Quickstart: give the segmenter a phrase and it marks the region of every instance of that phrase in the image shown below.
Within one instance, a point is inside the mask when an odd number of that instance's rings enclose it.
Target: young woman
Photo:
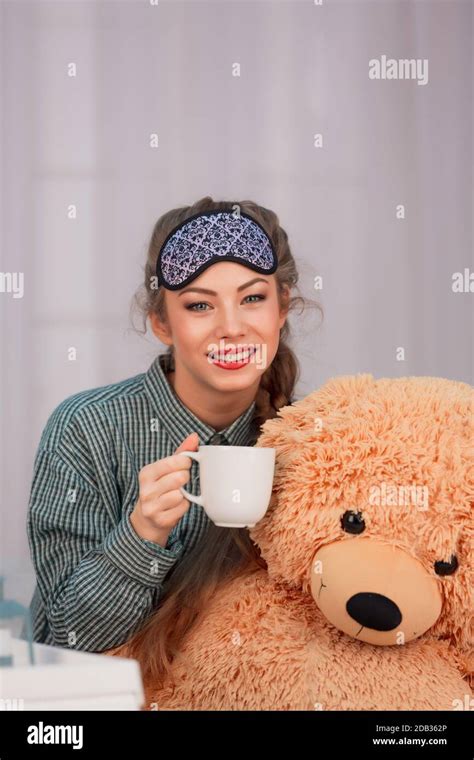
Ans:
[[[299,279],[286,234],[275,213],[252,202],[216,202],[207,196],[193,205],[169,211],[157,221],[150,240],[143,288],[137,296],[146,332],[147,317],[157,338],[169,347],[144,373],[120,382],[70,396],[55,409],[44,428],[37,454],[28,515],[28,535],[38,582],[32,605],[35,640],[89,651],[104,651],[127,642],[128,650],[141,661],[144,674],[156,679],[167,670],[182,638],[218,584],[234,572],[264,565],[246,530],[215,527],[201,507],[185,499],[179,489],[190,480],[190,488],[199,492],[198,469],[188,458],[175,456],[181,450],[196,450],[199,444],[254,445],[262,423],[291,401],[300,366],[287,343],[290,329],[286,318],[297,302],[320,306],[292,293]]]

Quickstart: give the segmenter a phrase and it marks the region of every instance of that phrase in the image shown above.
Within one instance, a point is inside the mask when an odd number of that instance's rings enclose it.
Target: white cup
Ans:
[[[198,451],[179,452],[182,456],[187,456],[198,462],[200,467],[200,479],[201,495],[190,494],[182,486],[180,489],[185,498],[202,506],[209,517],[216,525],[227,527],[253,527],[265,514],[270,503],[275,465],[275,449],[267,447],[199,445]]]

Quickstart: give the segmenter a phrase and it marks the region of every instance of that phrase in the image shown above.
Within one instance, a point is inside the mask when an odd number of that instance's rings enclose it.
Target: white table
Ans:
[[[144,701],[144,692],[139,663],[131,659],[72,650],[37,643],[33,644],[35,665],[29,665],[27,644],[24,640],[13,638],[12,642],[14,662],[13,666],[0,668],[0,710],[22,709],[27,710],[139,710]]]

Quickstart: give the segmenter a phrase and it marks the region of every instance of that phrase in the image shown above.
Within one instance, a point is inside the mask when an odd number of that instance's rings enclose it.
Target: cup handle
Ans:
[[[204,508],[204,503],[203,499],[201,495],[194,495],[187,492],[184,487],[180,487],[180,490],[184,497],[190,501],[196,503]],[[179,452],[180,455],[187,456],[196,461],[200,463],[203,455],[199,452],[188,451]]]

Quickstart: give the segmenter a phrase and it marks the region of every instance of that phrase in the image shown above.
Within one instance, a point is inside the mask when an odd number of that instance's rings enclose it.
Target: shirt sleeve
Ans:
[[[155,608],[165,576],[180,557],[184,548],[180,540],[175,539],[169,548],[141,538],[134,530],[127,511],[114,525],[98,490],[88,479],[84,478],[56,452],[40,448],[36,454],[27,518],[27,533],[39,590],[55,645],[89,651],[102,651],[124,643]]]

